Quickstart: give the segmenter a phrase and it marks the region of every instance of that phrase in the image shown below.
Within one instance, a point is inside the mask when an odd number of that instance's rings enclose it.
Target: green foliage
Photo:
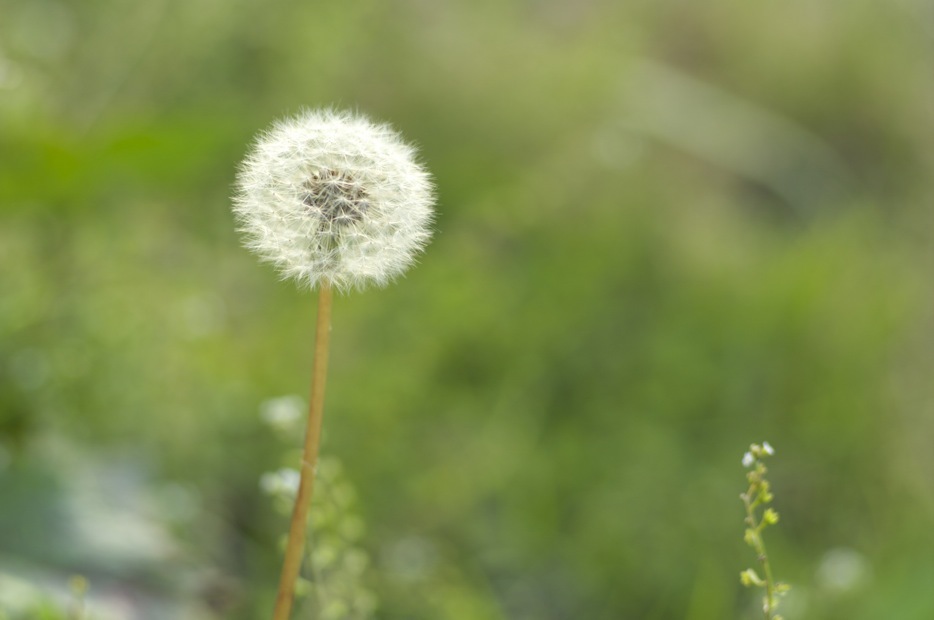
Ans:
[[[375,594],[364,585],[365,574],[371,563],[370,556],[360,545],[365,529],[365,523],[357,513],[357,491],[346,477],[343,466],[337,457],[320,458],[316,470],[315,493],[309,514],[304,561],[306,577],[301,577],[296,592],[300,617],[313,617],[325,620],[367,620],[372,618],[377,603]],[[265,402],[262,413],[264,419],[283,437],[301,436],[304,421],[302,401],[295,397],[283,397]],[[299,471],[286,467],[262,475],[259,486],[272,497],[277,512],[285,519],[291,514],[299,481]],[[301,454],[288,451],[286,456],[293,465],[301,458]],[[287,540],[284,535],[279,546],[284,549]]]
[[[67,593],[59,592],[54,596],[26,580],[14,577],[0,572],[0,620],[90,620],[85,613],[85,597],[89,588],[88,580],[81,576],[73,576],[68,583]]]
[[[151,2],[0,0],[0,497],[0,570],[61,585],[75,572],[89,575],[88,616],[116,590],[156,617],[248,619],[269,616],[278,575],[281,519],[256,479],[284,465],[281,442],[256,415],[257,406],[276,395],[304,393],[310,370],[314,303],[239,247],[229,209],[234,170],[256,130],[302,106],[341,105],[390,122],[417,145],[439,188],[438,234],[419,264],[391,288],[336,298],[323,454],[339,458],[358,493],[353,510],[368,526],[353,546],[370,556],[363,580],[379,599],[379,618],[450,620],[596,618],[743,619],[749,597],[735,577],[749,554],[735,532],[734,447],[766,435],[788,455],[770,480],[781,490],[782,526],[769,529],[769,553],[794,588],[782,602],[785,617],[857,620],[934,617],[928,586],[934,579],[931,384],[931,113],[930,44],[924,2],[497,2]],[[160,525],[162,553],[128,567],[108,542],[137,539],[122,530],[77,526],[72,509],[84,497],[97,524],[126,496]],[[90,476],[106,483],[91,502],[83,486]]]

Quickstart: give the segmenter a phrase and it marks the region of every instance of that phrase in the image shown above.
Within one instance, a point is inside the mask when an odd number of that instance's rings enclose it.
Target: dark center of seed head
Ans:
[[[322,218],[325,223],[337,226],[345,226],[362,220],[369,207],[369,197],[366,191],[352,174],[331,169],[323,169],[313,172],[304,185],[303,203]]]

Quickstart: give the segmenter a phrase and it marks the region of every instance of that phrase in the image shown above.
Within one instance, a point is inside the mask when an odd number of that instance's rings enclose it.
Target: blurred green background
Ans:
[[[777,450],[771,472],[781,521],[767,539],[778,576],[794,585],[783,612],[787,619],[934,618],[934,371],[931,285],[934,166],[934,12],[927,1],[565,0],[495,2],[232,0],[0,0],[0,608],[12,618],[39,617],[28,601],[35,591],[64,607],[69,574],[88,577],[91,618],[264,618],[270,615],[287,521],[259,485],[262,474],[294,463],[298,435],[282,440],[259,413],[308,390],[315,296],[283,282],[240,247],[228,205],[235,169],[256,132],[304,106],[350,107],[392,124],[417,145],[439,188],[437,236],[417,267],[390,287],[336,298],[323,453],[340,461],[366,531],[358,544],[371,560],[362,580],[379,600],[376,618],[449,620],[688,619],[758,618],[758,592],[741,588],[737,575],[755,560],[742,541],[742,455],[752,441],[769,440]]]

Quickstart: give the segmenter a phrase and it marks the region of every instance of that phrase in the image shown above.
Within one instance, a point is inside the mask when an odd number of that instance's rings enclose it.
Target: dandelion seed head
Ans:
[[[233,209],[246,245],[264,261],[274,264],[282,276],[311,288],[323,283],[344,290],[369,284],[384,285],[410,267],[431,236],[434,194],[430,176],[416,160],[415,151],[388,125],[377,124],[360,115],[330,110],[306,111],[278,122],[259,137],[238,171]]]

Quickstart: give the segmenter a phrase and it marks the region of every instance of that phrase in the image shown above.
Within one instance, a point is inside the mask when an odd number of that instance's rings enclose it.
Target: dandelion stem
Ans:
[[[325,387],[328,361],[332,291],[327,283],[322,283],[319,289],[318,306],[309,415],[306,431],[300,476],[300,482],[294,506],[274,613],[273,620],[289,620],[296,582],[300,569],[303,555],[308,511],[312,498],[321,431]]]

